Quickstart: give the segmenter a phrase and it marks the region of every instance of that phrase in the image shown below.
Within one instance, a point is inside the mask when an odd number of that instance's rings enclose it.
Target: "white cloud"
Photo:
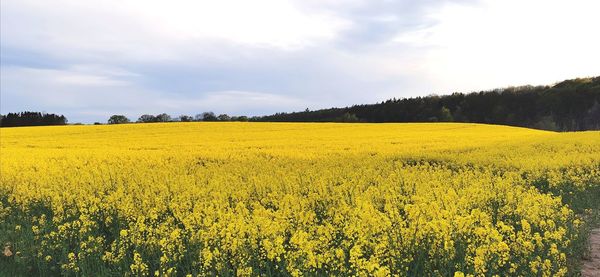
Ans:
[[[423,58],[427,73],[445,92],[450,89],[459,90],[489,89],[511,85],[530,84],[547,84],[569,78],[590,76],[600,74],[600,36],[595,35],[600,22],[597,12],[600,8],[600,2],[584,0],[563,1],[553,0],[536,0],[522,1],[516,0],[494,1],[488,0],[476,5],[448,5],[433,15],[440,23],[426,29],[418,30],[400,38],[401,41],[429,48]]]
[[[214,1],[159,1],[127,1],[125,9],[130,10],[137,10],[142,6],[144,11],[140,14],[144,21],[154,26],[166,37],[173,36],[184,40],[192,38],[214,38],[226,40],[242,44],[262,45],[283,48],[293,48],[311,45],[315,41],[332,39],[347,23],[340,19],[326,14],[310,14],[301,12],[289,1],[273,0],[237,1],[228,0]]]
[[[294,50],[299,49],[334,39],[339,32],[348,26],[349,22],[326,13],[307,13],[297,9],[290,1],[272,0],[240,1],[228,0],[210,1],[175,0],[171,1],[145,0],[124,0],[86,1],[64,0],[51,1],[21,0],[2,0],[2,29],[3,45],[8,46],[41,51],[47,54],[65,58],[94,59],[117,58],[129,60],[134,59],[144,59],[159,60],[181,58],[194,50],[201,55],[203,50],[210,50],[223,44],[254,47],[275,48],[281,50]]]

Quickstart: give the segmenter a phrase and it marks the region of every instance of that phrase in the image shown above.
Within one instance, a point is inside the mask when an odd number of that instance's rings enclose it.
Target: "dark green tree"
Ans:
[[[171,116],[165,113],[163,113],[155,116],[155,121],[158,122],[168,122],[172,121]]]
[[[202,121],[216,121],[218,120],[214,113],[212,112],[205,112],[203,113],[202,114]]]
[[[185,115],[181,115],[180,117],[179,115],[179,121],[184,122],[190,122],[194,120],[192,116]]]
[[[221,115],[217,116],[217,120],[220,121],[230,121],[231,119],[229,115],[225,114],[219,114]]]
[[[440,112],[438,119],[442,122],[450,122],[454,121],[452,114],[449,109],[444,106],[441,107]]]
[[[0,126],[3,127],[33,126],[58,125],[66,125],[68,121],[64,115],[51,114],[40,112],[36,112],[24,111],[26,112],[10,113],[4,115],[0,115]]]
[[[142,123],[147,123],[156,122],[156,117],[152,115],[147,114],[143,114],[145,115],[141,115],[138,119],[137,122]]]
[[[358,117],[354,114],[346,112],[341,116],[339,117],[334,121],[339,122],[348,122],[346,123],[353,122],[358,122],[360,121]]]
[[[126,116],[122,115],[112,115],[108,120],[108,124],[119,124],[130,123],[130,121]]]

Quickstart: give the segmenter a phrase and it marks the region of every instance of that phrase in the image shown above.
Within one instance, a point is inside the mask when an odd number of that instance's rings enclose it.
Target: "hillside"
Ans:
[[[567,80],[550,86],[523,86],[468,93],[454,93],[450,95],[394,99],[375,104],[356,105],[348,107],[289,113],[279,113],[253,119],[257,121],[282,122],[460,122],[498,124],[559,131],[600,130],[600,77]]]

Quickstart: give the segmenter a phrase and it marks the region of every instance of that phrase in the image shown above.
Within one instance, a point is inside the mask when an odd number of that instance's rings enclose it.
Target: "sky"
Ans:
[[[221,0],[217,1],[189,0],[158,1],[154,0],[1,0],[0,8],[0,113],[29,110],[63,114],[72,122],[104,122],[113,114],[123,114],[134,120],[143,114],[193,115],[207,111],[248,116],[380,102],[387,99],[483,90],[519,85],[545,85],[572,78],[600,75],[599,0],[455,0],[345,0]]]

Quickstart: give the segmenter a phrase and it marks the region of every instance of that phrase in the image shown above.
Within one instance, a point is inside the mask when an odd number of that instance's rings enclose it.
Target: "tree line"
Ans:
[[[38,112],[24,111],[25,112],[9,113],[5,115],[0,115],[0,126],[3,127],[31,126],[60,125],[66,125],[68,121],[64,115],[60,115],[49,113]]]
[[[523,86],[468,93],[457,93],[441,96],[433,95],[429,96],[387,100],[380,103],[358,105],[342,108],[334,108],[311,111],[307,109],[301,112],[277,113],[272,115],[248,117],[206,112],[194,115],[181,115],[174,118],[165,113],[155,115],[147,114],[142,115],[134,122],[141,123],[164,122],[220,121],[297,122],[454,122],[500,124],[558,131],[600,130],[600,77],[581,78],[564,81],[551,86]],[[26,111],[18,113],[9,113],[0,117],[0,127],[56,125],[67,125],[67,118],[62,115]],[[112,115],[108,120],[108,124],[132,123],[130,119],[123,115]]]
[[[432,95],[430,96],[388,100],[380,103],[353,106],[344,108],[334,108],[311,111],[307,110],[301,112],[283,113],[254,118],[253,121],[286,122],[454,122],[500,124],[549,130],[562,131],[600,130],[600,77],[567,80],[551,86],[523,86],[468,93],[455,93],[443,96]]]
[[[169,114],[163,113],[155,115],[147,114],[142,115],[137,119],[136,123],[144,123],[167,122],[182,122],[205,121],[249,121],[250,119],[246,116],[230,116],[226,114],[221,114],[217,115],[213,112],[204,112],[195,116],[185,115],[181,115],[177,117],[173,118]],[[108,120],[107,124],[118,124],[131,123],[132,121],[124,115],[112,115]]]

